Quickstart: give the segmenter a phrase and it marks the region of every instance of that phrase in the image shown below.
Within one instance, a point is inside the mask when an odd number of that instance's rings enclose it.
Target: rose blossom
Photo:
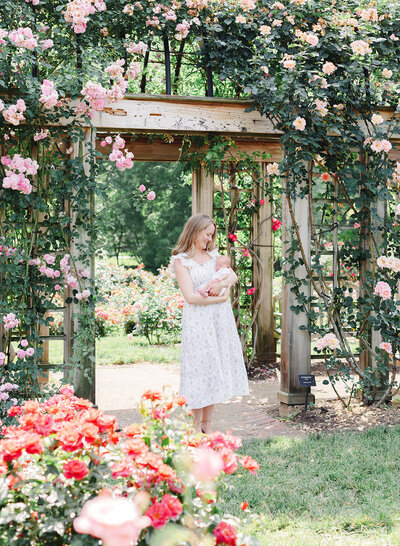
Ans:
[[[267,173],[269,176],[274,175],[279,175],[279,164],[276,162],[272,163],[267,164]]]
[[[392,294],[389,284],[383,281],[380,281],[376,284],[374,292],[375,295],[379,295],[383,300],[387,300],[391,298]]]
[[[330,75],[338,68],[331,62],[327,62],[329,61],[325,62],[322,68],[322,70],[325,74]]]
[[[78,459],[73,459],[68,461],[64,464],[63,471],[64,476],[69,479],[73,478],[77,480],[81,480],[88,474],[89,470],[86,464],[82,461]]]
[[[368,43],[362,40],[357,40],[353,42],[350,45],[354,54],[362,56],[372,53],[372,51]]]
[[[337,337],[333,334],[332,333],[328,333],[323,337],[316,341],[316,347],[318,350],[322,350],[327,347],[331,349],[335,349],[339,347],[339,341]]]
[[[385,351],[389,354],[392,354],[392,344],[388,342],[381,342],[379,346],[379,348]]]
[[[293,125],[297,130],[304,131],[306,126],[306,120],[303,118],[299,116],[294,120]]]
[[[267,25],[262,25],[259,30],[260,30],[261,35],[269,35],[271,32],[271,27]]]
[[[284,68],[287,68],[288,70],[292,70],[294,69],[296,65],[296,61],[292,59],[285,59],[283,63]]]
[[[236,546],[237,534],[236,530],[234,526],[226,522],[222,521],[217,525],[213,531],[216,540],[216,544],[222,544],[226,546]]]
[[[381,115],[375,114],[373,114],[371,120],[371,122],[375,125],[379,125],[383,123],[384,123],[384,119]]]
[[[155,199],[156,195],[154,191],[150,191],[147,196],[147,199],[151,201]]]
[[[196,449],[194,456],[195,460],[191,472],[198,481],[213,481],[218,477],[223,469],[223,462],[220,455],[212,449],[204,447]]]

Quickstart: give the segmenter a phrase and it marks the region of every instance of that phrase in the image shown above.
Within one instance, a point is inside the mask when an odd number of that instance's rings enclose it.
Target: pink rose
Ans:
[[[155,199],[156,195],[154,191],[150,191],[147,196],[147,199],[151,201]]]
[[[212,449],[206,447],[202,447],[195,450],[195,461],[192,469],[192,473],[198,481],[213,481],[220,475],[224,465],[221,456]]]
[[[146,189],[146,187],[142,184],[139,186],[139,190],[142,192],[144,192]]]
[[[100,538],[109,546],[130,546],[138,541],[140,534],[143,529],[151,524],[150,518],[142,516],[136,503],[123,497],[112,497],[110,493],[105,492],[91,500],[86,502],[78,518],[75,519],[73,524],[76,532],[84,534],[89,534],[94,537]]]

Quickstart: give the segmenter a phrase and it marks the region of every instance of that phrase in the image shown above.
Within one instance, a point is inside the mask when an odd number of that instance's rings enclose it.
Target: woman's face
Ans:
[[[199,250],[207,250],[208,245],[212,240],[215,231],[215,227],[213,224],[209,224],[206,228],[199,232],[195,240],[195,247]]]

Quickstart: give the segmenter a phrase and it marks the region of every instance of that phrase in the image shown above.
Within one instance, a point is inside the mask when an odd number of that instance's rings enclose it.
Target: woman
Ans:
[[[188,399],[188,406],[192,411],[196,430],[206,433],[211,433],[211,420],[214,404],[226,402],[230,397],[249,394],[247,376],[241,347],[229,298],[229,287],[237,281],[237,275],[232,271],[223,281],[213,280],[209,285],[209,297],[204,297],[195,292],[197,287],[211,280],[215,272],[215,262],[218,252],[215,248],[216,225],[208,215],[198,214],[191,217],[187,222],[174,249],[171,262],[181,291],[185,299],[182,322],[180,393]],[[218,296],[224,286],[226,289],[224,295]]]

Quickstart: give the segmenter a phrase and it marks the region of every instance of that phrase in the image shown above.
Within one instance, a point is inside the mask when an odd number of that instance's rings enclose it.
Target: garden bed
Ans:
[[[379,426],[393,427],[400,424],[400,409],[399,400],[398,398],[393,401],[392,406],[384,406],[378,409],[375,405],[366,407],[358,400],[353,401],[349,409],[345,408],[341,402],[337,400],[325,401],[317,402],[316,405],[312,406],[305,412],[303,407],[300,409],[295,409],[293,414],[288,418],[282,419],[279,415],[278,407],[268,413],[272,416],[308,433],[334,432],[343,431],[364,431]]]

